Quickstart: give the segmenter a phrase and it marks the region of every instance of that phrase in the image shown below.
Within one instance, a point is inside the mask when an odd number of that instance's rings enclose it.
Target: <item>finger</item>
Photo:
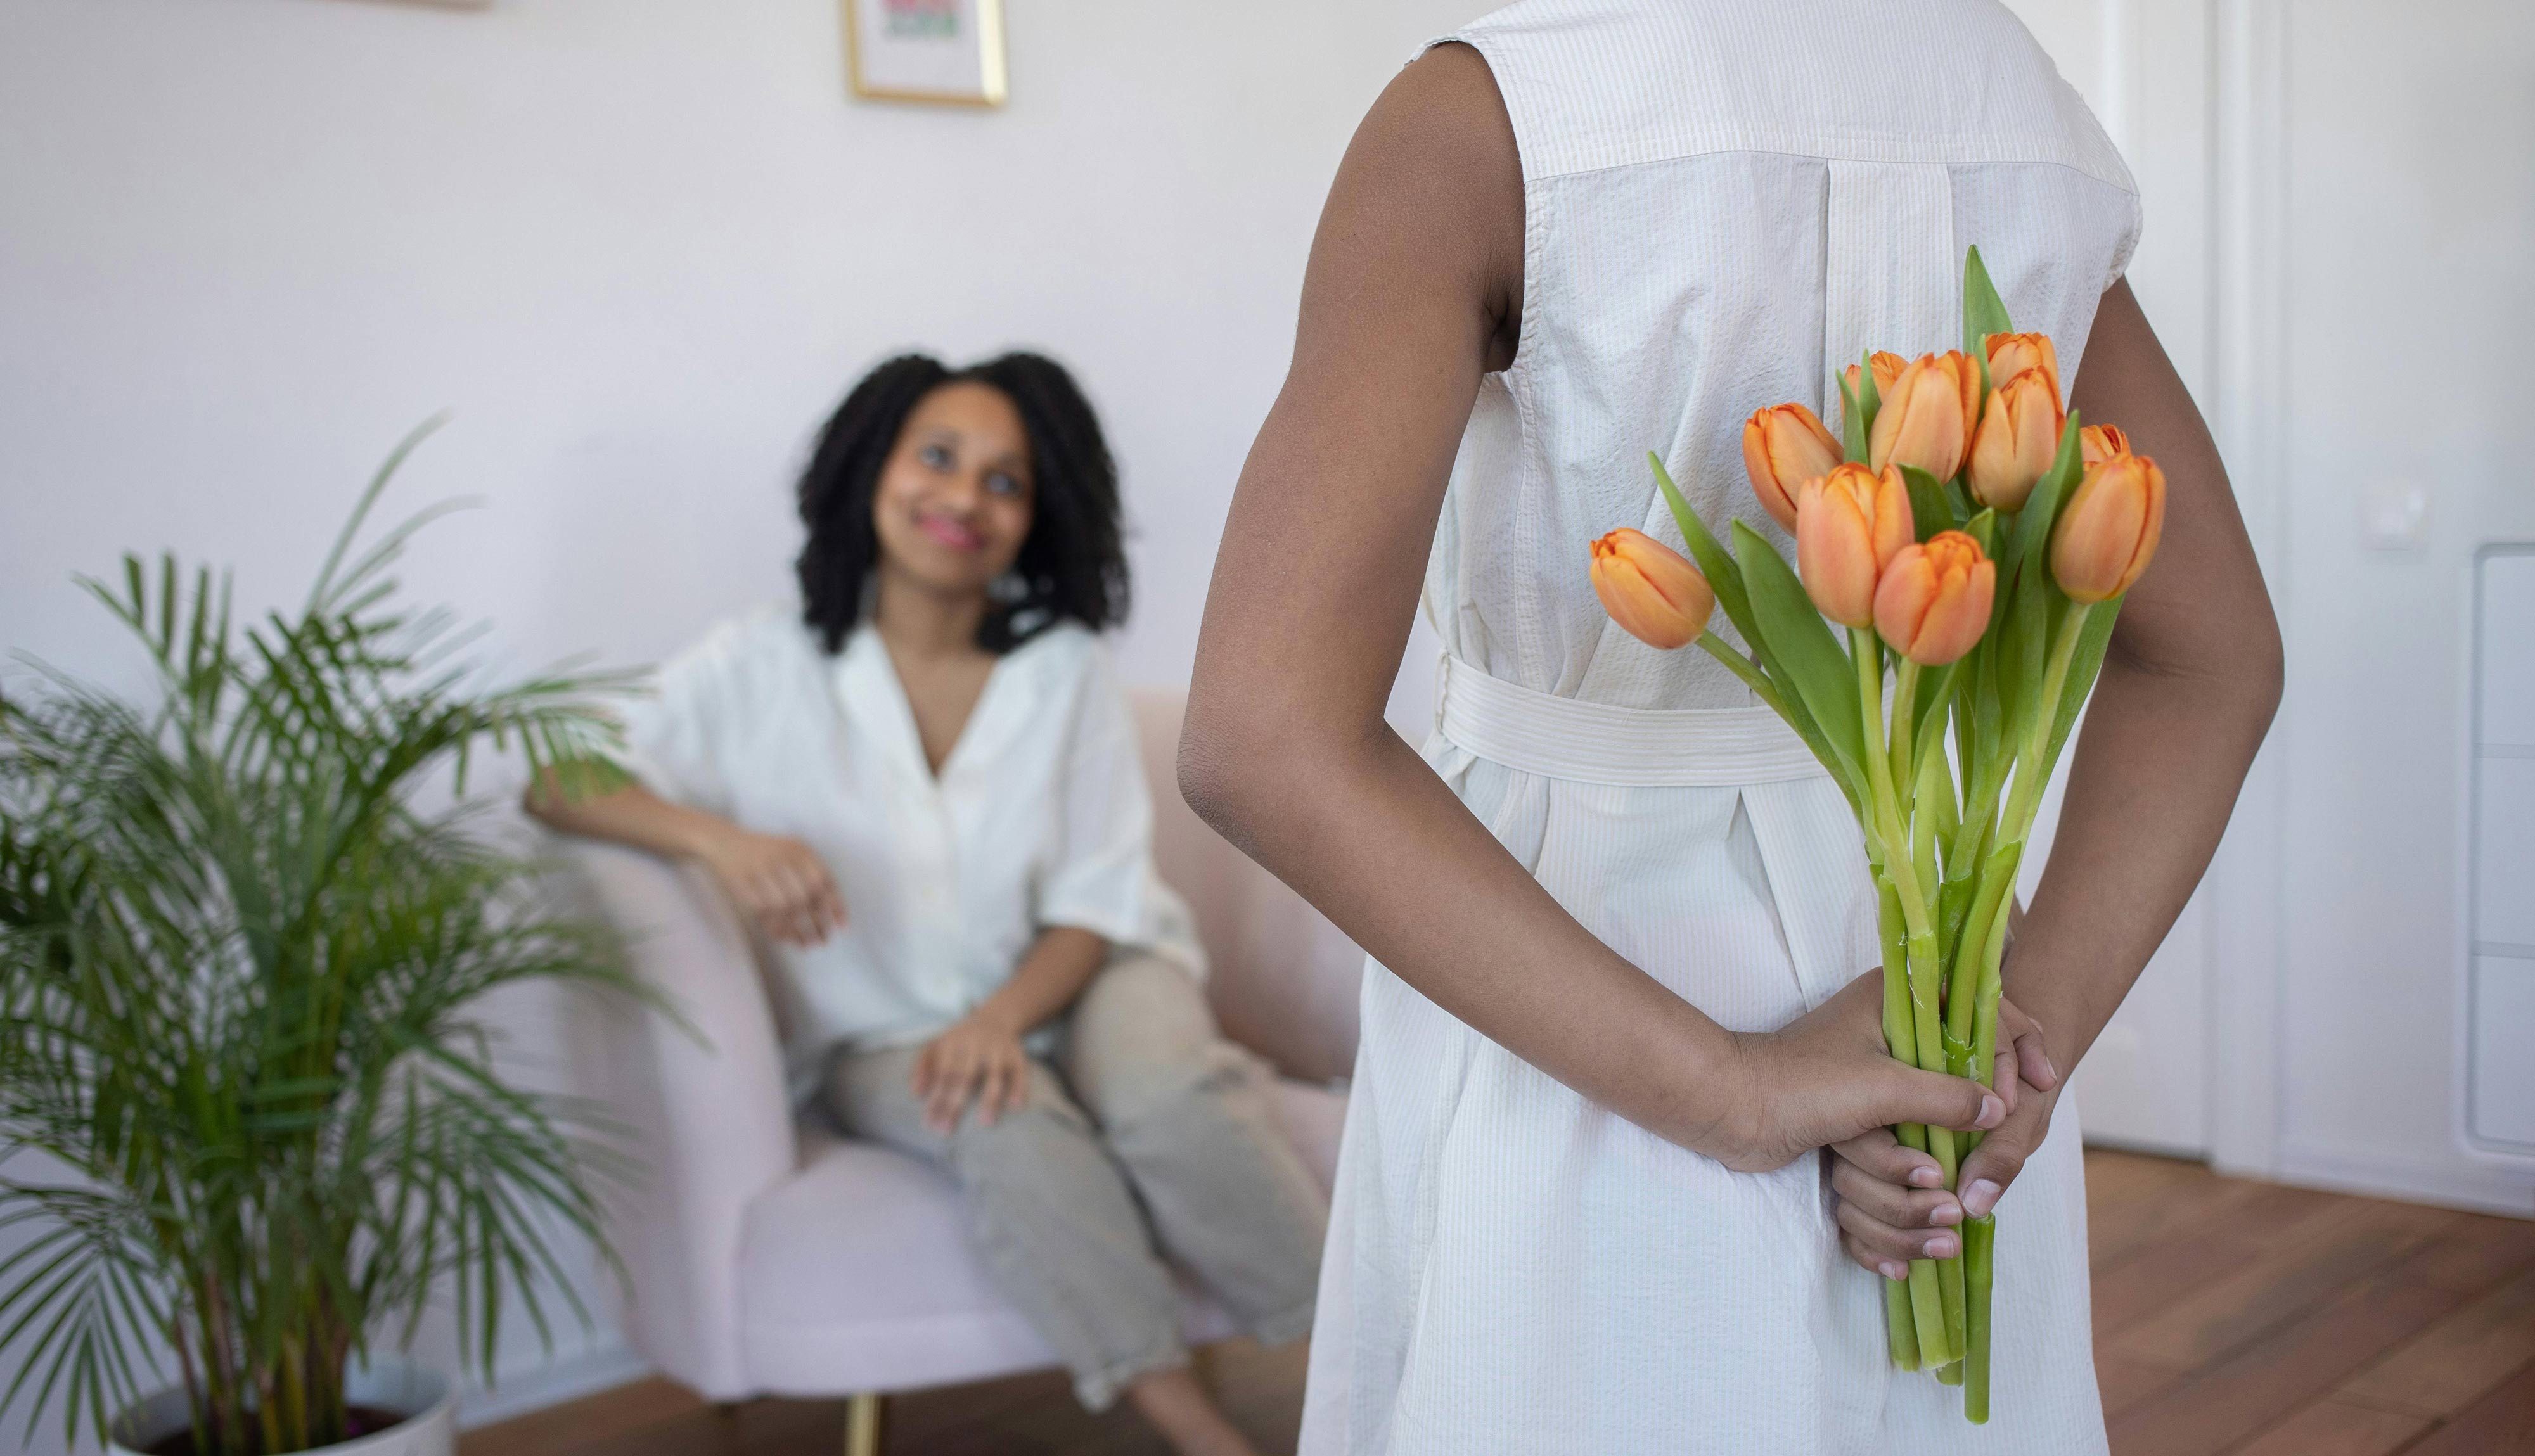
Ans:
[[[1960,1237],[1951,1229],[1897,1230],[1872,1217],[1855,1204],[1843,1201],[1838,1208],[1838,1222],[1845,1234],[1881,1257],[1904,1259],[1930,1258],[1937,1259],[1951,1258],[1960,1251]]]
[[[2047,1132],[2047,1115],[2043,1106],[2045,1100],[2039,1096],[2027,1099],[2027,1109],[1985,1139],[1964,1162],[1959,1171],[1960,1199],[1968,1216],[1978,1218],[1992,1213],[2003,1194],[2020,1173],[2030,1155]]]
[[[971,1103],[980,1071],[972,1058],[954,1065],[944,1078],[936,1094],[936,1107],[944,1131],[955,1129],[960,1118]]]
[[[2044,1091],[2054,1090],[2059,1084],[2059,1074],[2047,1052],[2046,1039],[2037,1024],[2015,1038],[2013,1045],[2021,1077],[2029,1085]]]
[[[2012,1053],[2022,1081],[2046,1092],[2058,1084],[2058,1074],[2047,1054],[2047,1038],[2041,1025],[2009,1001],[2001,999],[1998,1031],[2000,1054],[2003,1058]]]
[[[1874,1251],[1853,1237],[1843,1232],[1841,1239],[1843,1248],[1851,1259],[1869,1271],[1888,1280],[1896,1282],[1906,1279],[1908,1272],[1908,1263],[1904,1260]]]
[[[1864,1213],[1895,1229],[1916,1230],[1956,1227],[1963,1221],[1962,1209],[1954,1194],[1943,1189],[1911,1189],[1873,1177],[1850,1162],[1833,1161],[1831,1179],[1833,1190],[1845,1201],[1856,1203]]]
[[[934,1075],[934,1047],[928,1043],[919,1053],[910,1073],[909,1082],[910,1092],[919,1099],[928,1099]]]
[[[2008,1116],[2004,1100],[1975,1081],[1908,1067],[1886,1060],[1879,1072],[1878,1099],[1870,1117],[1862,1121],[1868,1125],[1919,1122],[1958,1129],[1998,1127]]]
[[[1838,1158],[1854,1164],[1874,1178],[1886,1183],[1925,1188],[1942,1187],[1943,1176],[1939,1165],[1931,1155],[1902,1145],[1889,1127],[1879,1126],[1844,1142],[1833,1144],[1831,1150]]]
[[[1031,1079],[1029,1065],[1025,1059],[1017,1059],[1009,1096],[1007,1112],[1019,1112],[1028,1105],[1031,1092]]]
[[[982,1122],[990,1126],[1000,1120],[1007,1108],[1014,1069],[1004,1058],[997,1057],[987,1064],[979,1081],[977,1111]]]
[[[816,898],[821,911],[831,929],[841,929],[847,922],[846,907],[840,891],[832,875],[821,865],[815,877]]]
[[[2002,1098],[2009,1116],[2015,1111],[2019,1098],[2020,1078],[2017,1074],[2014,1056],[2011,1049],[2002,1048],[1994,1058],[1990,1085]]]

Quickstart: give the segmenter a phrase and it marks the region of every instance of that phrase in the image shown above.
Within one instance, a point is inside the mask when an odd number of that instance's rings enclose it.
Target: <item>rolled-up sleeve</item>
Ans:
[[[737,634],[724,627],[661,665],[624,711],[624,747],[614,756],[620,765],[660,798],[723,817],[731,816],[733,792],[723,764],[728,714],[732,711]]]
[[[1117,943],[1141,944],[1151,938],[1149,894],[1152,816],[1133,716],[1104,652],[1091,652],[1071,719],[1054,856],[1041,882],[1036,917],[1042,926],[1068,926],[1090,930]]]

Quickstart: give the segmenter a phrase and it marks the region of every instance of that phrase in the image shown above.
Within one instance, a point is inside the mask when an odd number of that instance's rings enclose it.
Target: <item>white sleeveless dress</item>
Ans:
[[[1914,355],[1958,345],[1961,249],[1977,243],[2019,327],[2050,333],[2071,380],[2100,295],[2124,270],[2139,225],[2134,185],[2103,132],[2017,21],[1992,0],[1524,0],[1456,33],[1488,61],[1512,118],[1525,179],[1524,298],[1515,363],[1484,381],[1446,498],[1424,601],[1449,653],[1427,760],[1570,911],[1605,941],[1730,1029],[1770,1029],[1796,1018],[1880,958],[1859,833],[1838,792],[1776,721],[1703,653],[1656,653],[1610,625],[1587,584],[1588,541],[1623,524],[1680,543],[1643,459],[1656,450],[1713,529],[1739,516],[1793,552],[1749,495],[1739,430],[1751,410],[1792,398],[1836,420],[1834,371],[1870,345]],[[1454,1019],[1375,963],[1362,990],[1362,1031],[1313,1348],[1302,1442],[1306,1456],[1697,1453],[2062,1456],[2107,1449],[2091,1361],[2081,1163],[2071,1103],[2000,1208],[1993,1421],[1977,1428],[1960,1418],[1958,1390],[1888,1368],[1879,1281],[1843,1256],[1822,1153],[1768,1175],[1737,1175],[1601,1110]]]

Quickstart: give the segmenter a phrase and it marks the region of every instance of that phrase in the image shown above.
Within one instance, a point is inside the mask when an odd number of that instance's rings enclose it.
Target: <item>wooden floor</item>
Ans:
[[[2098,1369],[2116,1456],[2524,1456],[2535,1451],[2535,1224],[2219,1178],[2195,1164],[2097,1150],[2087,1154]],[[461,1456],[830,1456],[840,1448],[841,1403],[763,1399],[720,1413],[667,1382],[652,1379],[466,1434]],[[897,1397],[891,1402],[887,1449],[895,1456],[1158,1456],[1164,1449],[1123,1409],[1093,1418],[1075,1405],[1063,1376],[1044,1373]],[[1209,1352],[1207,1372],[1225,1406],[1265,1452],[1292,1451],[1304,1366],[1300,1347],[1270,1352],[1239,1341]]]

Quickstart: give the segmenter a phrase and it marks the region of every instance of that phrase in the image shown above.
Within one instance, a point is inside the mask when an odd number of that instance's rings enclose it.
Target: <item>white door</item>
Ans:
[[[2208,218],[2212,113],[2208,9],[2196,0],[2007,0],[2096,112],[2126,157],[2141,190],[2145,226],[2128,278],[2195,396],[2209,408],[2212,239]],[[2192,1155],[2208,1151],[2208,944],[2200,898],[2196,894],[2082,1065],[2074,1091],[2087,1140]],[[2023,891],[2028,897],[2039,878],[2059,810],[2061,784],[2054,783],[2046,800],[2023,874]]]

